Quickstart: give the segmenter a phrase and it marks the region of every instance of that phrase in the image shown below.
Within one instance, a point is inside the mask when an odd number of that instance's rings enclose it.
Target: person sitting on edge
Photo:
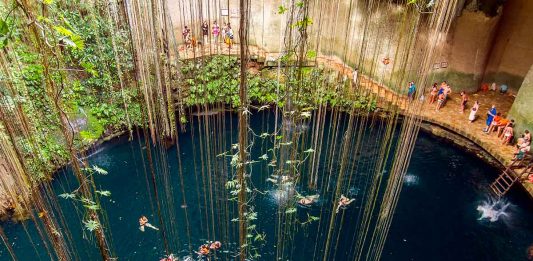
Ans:
[[[493,104],[487,113],[486,128],[482,130],[485,132],[488,132],[488,130],[492,122],[494,117],[496,116],[497,112],[495,105],[494,106]]]
[[[517,140],[516,147],[519,148],[525,143],[524,134],[522,134]]]
[[[491,124],[487,132],[487,134],[489,134],[493,132],[494,130],[498,130],[497,129],[500,124],[500,121],[503,119],[500,112],[498,112],[491,123]]]
[[[519,160],[524,158],[525,154],[529,153],[531,148],[530,143],[528,142],[523,142],[519,145],[517,144],[515,153],[514,154],[514,160],[518,159]]]
[[[501,84],[499,90],[500,94],[505,94],[507,92],[508,88],[508,86],[504,84]]]
[[[139,219],[139,225],[140,225],[139,229],[143,232],[145,231],[145,226],[151,228],[155,230],[159,230],[158,228],[154,226],[149,223],[148,224],[148,220],[145,216],[141,216]]]
[[[502,145],[506,145],[509,144],[513,136],[513,124],[511,123],[504,129],[503,134],[502,141]]]
[[[531,142],[531,132],[530,134],[529,130],[526,129],[524,132],[524,140],[528,142]]]
[[[354,201],[356,199],[350,199],[344,196],[344,195],[340,195],[342,196],[340,197],[336,211],[337,214],[341,208],[346,207]]]
[[[511,124],[511,121],[505,118],[501,117],[499,121],[499,123],[496,127],[497,137],[500,138],[503,132],[503,128],[504,130],[510,122]]]

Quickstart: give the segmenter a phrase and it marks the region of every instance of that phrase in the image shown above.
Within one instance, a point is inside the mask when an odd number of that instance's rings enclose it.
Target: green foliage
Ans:
[[[277,13],[280,14],[284,14],[287,10],[287,8],[281,5],[279,7],[278,5]]]
[[[87,221],[83,221],[84,226],[88,231],[92,232],[100,228],[100,224],[97,221],[93,220],[85,220]]]
[[[93,165],[92,168],[94,171],[95,172],[98,174],[102,175],[106,175],[108,174],[107,170],[101,168],[95,165]]]
[[[7,69],[11,74],[5,75],[0,72],[0,80],[7,79],[13,83],[16,95],[0,90],[12,106],[19,105],[27,116],[33,128],[40,131],[32,133],[32,137],[21,138],[17,141],[23,149],[23,155],[28,161],[28,168],[37,180],[45,177],[58,166],[65,164],[70,158],[61,129],[59,114],[66,115],[71,124],[78,119],[86,119],[86,126],[74,126],[74,144],[78,150],[98,139],[108,130],[125,129],[128,117],[133,125],[139,125],[141,121],[139,95],[133,81],[126,81],[123,90],[119,82],[119,66],[125,79],[130,78],[133,72],[133,63],[129,42],[129,34],[127,28],[115,29],[110,20],[95,10],[93,4],[61,2],[50,0],[40,0],[46,7],[46,12],[36,14],[36,22],[44,48],[48,48],[54,53],[55,57],[48,55],[49,65],[48,71],[49,79],[45,81],[45,71],[42,52],[37,51],[36,40],[32,34],[28,34],[30,26],[26,23],[23,12],[17,4],[0,3],[0,48],[10,48],[6,50],[19,60]],[[60,93],[52,93],[51,82],[60,89]],[[124,105],[128,104],[128,116]],[[62,112],[56,109],[58,103]]]
[[[0,48],[2,48],[7,45],[9,37],[9,31],[10,33],[9,27],[6,21],[0,19]]]

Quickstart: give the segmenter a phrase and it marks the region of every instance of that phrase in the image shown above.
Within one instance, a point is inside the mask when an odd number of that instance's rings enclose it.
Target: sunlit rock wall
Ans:
[[[531,66],[519,90],[516,98],[513,104],[509,113],[511,119],[514,119],[516,123],[515,131],[515,135],[521,134],[523,130],[528,129],[531,133],[533,130],[533,66]]]
[[[507,1],[503,8],[503,13],[495,39],[485,73],[484,82],[495,82],[498,84],[507,84],[512,92],[516,93],[520,87],[525,76],[533,63],[533,1],[529,0],[514,0],[512,1]]]
[[[488,17],[483,12],[479,11],[475,12],[463,10],[460,16],[456,18],[449,33],[446,38],[446,42],[440,45],[440,54],[435,61],[433,69],[435,81],[447,80],[451,85],[453,90],[457,92],[464,90],[470,92],[474,92],[479,89],[482,80],[492,43],[496,33],[500,16]]]

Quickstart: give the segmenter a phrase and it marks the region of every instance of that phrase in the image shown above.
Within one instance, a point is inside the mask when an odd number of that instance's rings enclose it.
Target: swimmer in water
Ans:
[[[148,224],[148,220],[145,216],[141,216],[139,219],[139,225],[140,225],[139,229],[143,232],[145,231],[145,226],[151,228],[155,230],[159,230],[158,228],[154,226],[149,223]]]
[[[313,195],[309,196],[306,196],[302,198],[298,201],[299,204],[303,206],[309,206],[315,203],[319,196],[320,195]]]
[[[195,252],[200,256],[208,256],[210,252],[210,249],[208,245],[206,244],[202,245],[201,245],[198,252]]]
[[[172,254],[168,255],[170,256],[160,259],[160,261],[177,261],[178,259]]]
[[[354,201],[356,199],[350,199],[344,196],[344,195],[340,195],[342,196],[340,197],[336,211],[336,213],[338,213],[340,209],[346,207]]]
[[[214,241],[216,242],[212,242],[209,246],[210,249],[213,250],[218,250],[221,246],[221,242],[219,241]]]

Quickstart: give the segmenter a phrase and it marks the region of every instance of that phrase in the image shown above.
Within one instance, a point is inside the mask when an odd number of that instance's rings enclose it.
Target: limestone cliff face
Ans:
[[[511,119],[514,119],[516,123],[515,132],[516,136],[524,131],[526,129],[533,133],[533,66],[531,66],[528,73],[523,81],[522,85],[519,89],[517,96],[513,104],[509,113]]]
[[[453,89],[457,92],[464,90],[468,92],[474,92],[478,90],[481,84],[486,64],[489,58],[489,54],[498,26],[500,20],[500,16],[488,17],[482,11],[470,11],[464,10],[461,15],[456,18],[448,35],[445,43],[441,45],[441,54],[435,61],[436,65],[433,70],[435,74],[435,79],[446,79],[451,85]],[[442,69],[442,62],[447,62],[448,66]],[[440,68],[437,68],[439,62],[441,62]]]
[[[504,83],[508,85],[512,92],[516,93],[520,87],[533,62],[533,1],[529,0],[514,0],[507,1],[503,7],[503,11],[500,23],[492,46],[483,81],[486,82],[495,82],[500,84]]]

